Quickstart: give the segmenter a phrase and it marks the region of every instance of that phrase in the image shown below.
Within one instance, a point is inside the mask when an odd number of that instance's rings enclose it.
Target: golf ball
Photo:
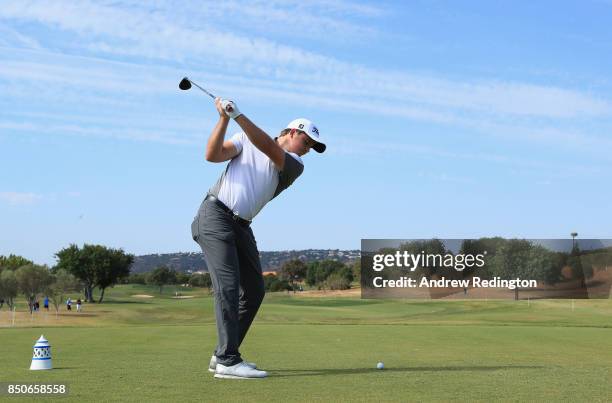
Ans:
[[[384,363],[382,362],[378,362],[376,366],[376,368],[380,370],[384,369]]]

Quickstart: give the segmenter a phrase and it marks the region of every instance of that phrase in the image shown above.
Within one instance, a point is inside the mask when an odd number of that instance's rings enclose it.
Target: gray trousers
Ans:
[[[250,226],[243,226],[211,200],[204,200],[192,224],[192,237],[201,246],[213,284],[218,341],[215,353],[218,363],[228,366],[239,364],[242,360],[239,352],[239,348],[260,306],[265,294],[264,283],[257,245]]]

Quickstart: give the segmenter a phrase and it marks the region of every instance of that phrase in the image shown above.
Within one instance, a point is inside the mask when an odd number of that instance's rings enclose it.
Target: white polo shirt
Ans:
[[[215,196],[235,213],[246,220],[252,220],[266,204],[294,182],[303,173],[304,165],[300,157],[295,153],[285,152],[285,160],[283,172],[279,171],[271,159],[252,144],[245,133],[237,133],[230,138],[239,153],[230,160],[225,170],[215,185],[208,192]]]

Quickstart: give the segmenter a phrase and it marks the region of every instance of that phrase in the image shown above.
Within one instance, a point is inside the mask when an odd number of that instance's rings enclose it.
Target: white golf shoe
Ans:
[[[217,363],[217,358],[214,354],[211,358],[209,365],[208,371],[214,373],[216,369]],[[243,361],[245,364],[253,369],[256,369],[257,367],[255,363],[254,363]]]
[[[221,364],[216,364],[215,378],[234,379],[256,379],[263,378],[267,377],[267,372],[255,369],[251,367],[244,362],[231,366],[225,366]]]

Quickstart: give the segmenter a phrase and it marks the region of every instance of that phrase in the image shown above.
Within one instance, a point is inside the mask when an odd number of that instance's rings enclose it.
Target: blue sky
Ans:
[[[188,229],[201,200],[225,166],[204,162],[204,145],[217,116],[210,99],[197,91],[181,92],[176,85],[185,74],[215,93],[235,100],[242,111],[271,135],[298,116],[313,119],[328,144],[327,153],[306,155],[304,176],[258,215],[253,225],[260,250],[320,248],[359,249],[361,238],[465,238],[495,235],[532,238],[561,238],[576,230],[583,238],[610,238],[612,122],[612,2],[422,1],[401,2],[301,1],[200,2],[182,1],[1,1],[0,8],[0,254],[17,253],[41,263],[54,264],[54,253],[71,243],[99,243],[137,254],[198,251]],[[228,134],[238,131],[233,123]]]

